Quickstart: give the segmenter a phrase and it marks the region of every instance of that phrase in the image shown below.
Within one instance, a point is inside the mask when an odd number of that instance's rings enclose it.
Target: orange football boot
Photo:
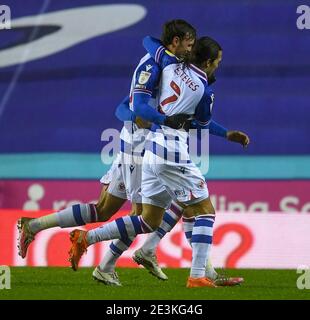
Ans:
[[[217,287],[214,283],[213,281],[206,277],[200,278],[193,278],[189,277],[187,281],[187,288],[204,287],[210,287],[214,288]]]
[[[72,269],[75,271],[78,269],[78,264],[82,256],[87,250],[88,244],[86,236],[87,232],[82,230],[74,229],[70,234],[70,240],[72,243],[72,245],[69,252],[69,259],[68,259],[71,264]]]

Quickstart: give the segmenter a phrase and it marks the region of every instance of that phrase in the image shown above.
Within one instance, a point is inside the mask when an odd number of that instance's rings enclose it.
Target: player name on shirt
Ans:
[[[181,80],[185,82],[185,83],[192,91],[196,91],[199,86],[199,85],[194,82],[190,77],[182,68],[183,67],[179,66],[174,70],[175,75],[177,75]]]

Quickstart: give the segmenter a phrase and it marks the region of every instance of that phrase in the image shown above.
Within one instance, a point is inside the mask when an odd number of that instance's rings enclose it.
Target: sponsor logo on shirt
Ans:
[[[152,65],[146,65],[146,71],[149,71],[152,67]]]

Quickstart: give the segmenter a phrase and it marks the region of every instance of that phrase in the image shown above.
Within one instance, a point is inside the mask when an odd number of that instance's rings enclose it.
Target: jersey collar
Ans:
[[[207,75],[206,73],[194,65],[192,64],[190,64],[190,68],[197,73],[197,75],[201,77],[202,78],[207,81],[208,80]]]

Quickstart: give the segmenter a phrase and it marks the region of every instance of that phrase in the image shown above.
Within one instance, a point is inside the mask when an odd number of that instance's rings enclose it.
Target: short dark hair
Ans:
[[[222,51],[222,49],[218,42],[213,39],[209,37],[205,36],[198,39],[195,44],[192,51],[191,56],[191,62],[197,65],[201,65],[204,62],[208,60],[214,61],[218,56],[219,51]]]
[[[172,43],[173,38],[177,36],[182,40],[186,37],[188,37],[194,39],[196,38],[196,31],[194,27],[190,24],[184,20],[180,19],[174,19],[176,20],[169,21],[164,24],[162,33],[161,38],[162,43],[166,46]]]

